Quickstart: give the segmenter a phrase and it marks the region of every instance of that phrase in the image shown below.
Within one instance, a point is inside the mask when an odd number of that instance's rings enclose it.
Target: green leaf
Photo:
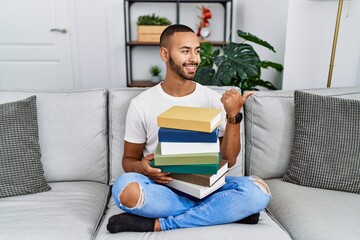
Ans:
[[[281,72],[283,70],[283,66],[280,64],[274,62],[268,61],[261,61],[259,66],[262,68],[268,69],[266,68],[270,67],[273,68],[279,72]]]
[[[213,51],[213,47],[211,43],[207,42],[204,42],[200,44],[200,53],[202,54],[211,55]]]
[[[200,58],[201,62],[200,63],[200,67],[207,66],[213,66],[214,62],[214,58],[220,54],[220,50],[218,49],[213,51],[213,45],[207,42],[203,42],[205,43],[201,43],[200,48]]]
[[[265,47],[274,52],[276,52],[272,45],[271,45],[267,42],[250,33],[241,31],[242,30],[237,30],[237,32],[238,36],[248,41],[250,41]]]
[[[167,18],[163,17],[155,16],[157,15],[153,14],[151,15],[147,15],[139,16],[137,21],[137,25],[171,25],[171,23]]]
[[[230,61],[234,62],[233,66],[237,72],[240,79],[247,78],[257,78],[260,74],[260,69],[259,65],[261,61],[259,57],[251,45],[244,44],[231,43],[224,47],[224,53],[227,57],[226,56],[226,61]]]
[[[213,85],[217,86],[221,85],[215,78],[215,71],[211,66],[208,66],[199,68],[198,69],[194,78],[194,81],[204,85]]]
[[[201,61],[194,80],[204,85],[231,86],[236,86],[240,87],[242,92],[249,90],[259,90],[256,86],[262,86],[274,90],[276,89],[272,83],[261,79],[261,69],[270,67],[279,71],[283,71],[283,65],[269,61],[261,61],[257,53],[251,45],[244,43],[237,43],[231,42],[222,47],[222,52],[217,47],[216,51],[211,43],[201,43],[200,54]],[[244,38],[244,39],[267,47],[275,52],[271,45],[264,41],[249,33],[245,33],[239,30],[238,35]]]
[[[258,86],[266,87],[267,88],[271,90],[277,90],[277,88],[269,81],[265,81],[261,79],[258,79],[253,82]]]
[[[226,60],[219,63],[217,71],[215,76],[218,81],[224,83],[222,84],[228,86],[232,85],[231,82],[232,78],[236,76],[236,71],[234,65],[234,64],[236,64],[231,61],[226,61]]]
[[[220,49],[217,49],[213,51],[213,55],[214,57],[219,56],[220,52]]]

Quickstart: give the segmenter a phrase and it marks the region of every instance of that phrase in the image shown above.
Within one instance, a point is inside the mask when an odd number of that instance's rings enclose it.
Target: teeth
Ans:
[[[196,68],[196,65],[186,65],[186,67],[192,69]]]

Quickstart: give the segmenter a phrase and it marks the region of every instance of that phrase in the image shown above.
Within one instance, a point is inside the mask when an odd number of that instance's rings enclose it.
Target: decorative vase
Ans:
[[[152,76],[151,78],[151,82],[156,83],[157,83],[161,82],[162,78],[161,80],[161,75],[156,75],[158,76]]]

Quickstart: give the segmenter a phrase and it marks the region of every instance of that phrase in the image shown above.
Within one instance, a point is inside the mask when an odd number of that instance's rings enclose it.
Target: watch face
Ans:
[[[243,116],[242,113],[238,113],[236,117],[236,123],[240,123],[242,119]]]

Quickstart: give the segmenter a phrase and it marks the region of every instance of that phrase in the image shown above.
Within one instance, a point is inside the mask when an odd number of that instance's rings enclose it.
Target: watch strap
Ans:
[[[243,116],[241,112],[240,112],[234,117],[232,117],[226,114],[226,118],[228,123],[237,124],[239,124],[242,120]]]

